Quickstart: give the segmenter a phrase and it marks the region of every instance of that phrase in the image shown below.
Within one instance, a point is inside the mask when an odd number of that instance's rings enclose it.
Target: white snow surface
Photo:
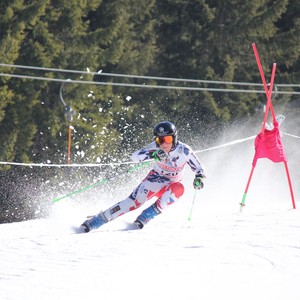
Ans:
[[[246,200],[246,206],[240,212],[240,204],[248,178],[254,153],[253,140],[230,148],[198,155],[207,168],[207,179],[204,189],[196,193],[191,220],[187,220],[192,207],[194,192],[192,185],[193,173],[187,169],[184,183],[186,191],[182,198],[153,220],[142,230],[126,230],[126,227],[150,202],[138,210],[127,214],[87,234],[74,234],[71,229],[71,225],[80,225],[87,215],[96,213],[123,198],[131,191],[132,185],[121,192],[116,192],[116,199],[106,203],[101,189],[94,189],[93,194],[99,201],[90,206],[66,199],[54,204],[50,218],[0,225],[0,294],[2,300],[83,299],[153,299],[211,299],[300,300],[300,238],[299,175],[296,171],[299,166],[299,158],[292,151],[288,151],[291,155],[289,162],[297,209],[293,209],[284,167],[283,163],[275,164],[265,159],[260,159],[255,169]],[[134,178],[133,187],[140,179]]]

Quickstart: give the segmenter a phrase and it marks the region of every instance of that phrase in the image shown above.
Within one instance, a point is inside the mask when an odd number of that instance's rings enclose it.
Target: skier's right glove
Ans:
[[[203,188],[204,186],[204,180],[205,176],[203,175],[196,175],[193,182],[194,189],[199,190]]]
[[[160,149],[161,150],[157,150],[151,153],[150,152],[150,157],[156,160],[162,161],[166,161],[168,157],[168,154],[162,150]]]

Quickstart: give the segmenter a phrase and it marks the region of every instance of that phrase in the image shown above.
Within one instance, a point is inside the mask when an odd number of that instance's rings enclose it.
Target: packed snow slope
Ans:
[[[132,212],[88,234],[74,234],[70,228],[74,225],[79,225],[87,215],[96,213],[126,196],[141,179],[132,174],[132,183],[121,186],[112,197],[107,195],[99,188],[81,195],[82,201],[74,200],[70,197],[54,204],[49,218],[9,224],[0,224],[0,292],[2,300],[44,300],[63,299],[79,300],[91,298],[98,299],[203,299],[300,300],[300,231],[299,182],[299,140],[283,135],[283,142],[287,153],[297,209],[292,209],[292,202],[283,163],[275,164],[264,158],[258,161],[248,193],[245,207],[240,211],[240,204],[248,178],[254,153],[253,140],[197,154],[207,170],[207,178],[205,188],[195,194],[192,185],[193,173],[187,169],[184,183],[186,191],[183,197],[166,211],[153,220],[142,230],[126,230],[127,224],[133,221],[141,210]],[[85,199],[92,196],[97,200],[89,202]],[[191,220],[187,220],[191,212]]]

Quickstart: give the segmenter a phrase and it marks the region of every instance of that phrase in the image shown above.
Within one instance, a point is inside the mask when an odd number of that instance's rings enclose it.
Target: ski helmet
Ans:
[[[153,133],[155,137],[170,136],[168,135],[173,136],[173,145],[174,147],[177,143],[177,130],[174,124],[168,121],[164,121],[159,123],[154,127]]]

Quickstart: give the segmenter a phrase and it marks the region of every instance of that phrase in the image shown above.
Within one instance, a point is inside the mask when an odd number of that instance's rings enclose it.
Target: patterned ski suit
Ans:
[[[159,161],[154,161],[155,165],[145,178],[129,196],[129,197],[112,206],[112,207],[102,212],[108,221],[110,221],[130,211],[137,209],[147,201],[153,197],[157,197],[156,206],[159,210],[161,212],[169,205],[177,201],[184,194],[184,187],[181,182],[186,164],[188,164],[195,175],[204,175],[204,168],[189,146],[179,141],[176,146],[168,153],[168,157],[165,162]],[[149,159],[152,152],[160,149],[154,141],[145,147],[137,151],[132,154],[132,160],[136,162],[142,162]]]

